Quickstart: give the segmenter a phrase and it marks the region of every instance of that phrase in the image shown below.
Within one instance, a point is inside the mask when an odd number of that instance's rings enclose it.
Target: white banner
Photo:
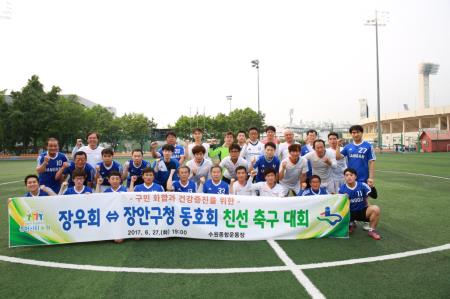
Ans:
[[[44,197],[36,198],[13,198],[9,200],[10,230],[10,247],[19,246],[69,243],[130,238],[165,238],[172,237],[225,240],[305,239],[327,237],[348,237],[349,203],[346,195],[327,195],[283,198],[227,195],[217,195],[194,193],[170,193],[110,193]]]

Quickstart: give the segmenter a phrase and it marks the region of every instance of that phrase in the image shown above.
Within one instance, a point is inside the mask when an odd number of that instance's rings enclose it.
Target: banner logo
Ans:
[[[332,214],[330,211],[330,207],[325,207],[325,210],[322,214],[321,212],[320,216],[316,218],[320,221],[324,221],[329,223],[331,226],[335,226],[337,223],[341,222],[343,218],[342,217],[340,214]]]

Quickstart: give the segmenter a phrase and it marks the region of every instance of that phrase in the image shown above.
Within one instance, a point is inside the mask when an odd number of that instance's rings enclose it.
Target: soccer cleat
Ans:
[[[363,222],[363,230],[365,231],[369,231],[370,229],[370,223],[368,222]]]
[[[353,233],[353,232],[356,228],[357,227],[355,221],[354,223],[353,221],[349,223],[349,234]]]
[[[368,236],[375,240],[380,240],[381,238],[381,237],[377,232],[376,230],[371,230],[368,232]]]

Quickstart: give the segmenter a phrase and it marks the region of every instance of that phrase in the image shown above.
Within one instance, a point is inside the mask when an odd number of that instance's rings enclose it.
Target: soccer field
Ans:
[[[8,223],[7,198],[25,194],[23,180],[26,174],[34,172],[35,161],[0,161],[0,195],[2,199],[0,226],[0,298],[103,297],[218,298],[267,298],[271,297],[284,298],[310,297],[307,291],[330,298],[366,297],[441,298],[450,297],[450,153],[424,154],[410,153],[400,154],[378,154],[376,166],[376,182],[379,198],[371,201],[381,207],[382,213],[379,230],[383,240],[373,241],[360,227],[347,239],[323,239],[305,240],[242,242],[181,239],[156,239],[126,240],[122,245],[111,242],[100,242],[8,249]],[[286,254],[277,249],[277,243]]]

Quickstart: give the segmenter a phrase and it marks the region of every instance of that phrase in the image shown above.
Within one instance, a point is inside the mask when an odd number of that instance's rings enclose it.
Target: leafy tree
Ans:
[[[106,142],[110,143],[112,148],[115,150],[120,142],[124,139],[125,135],[124,134],[124,122],[122,118],[117,118],[117,117],[112,119],[112,120],[109,124],[104,130],[102,139]]]
[[[136,140],[140,145],[141,149],[143,149],[145,144],[149,139],[152,129],[156,128],[157,124],[155,123],[153,118],[149,120],[144,114],[140,113],[131,113],[129,114],[125,114],[122,118],[124,138],[128,140]]]
[[[221,113],[218,114],[214,117],[199,115],[191,117],[187,116],[180,116],[176,122],[171,128],[175,131],[180,138],[186,138],[190,137],[191,131],[190,129],[197,127],[197,123],[200,128],[205,127],[205,138],[222,138],[227,131],[231,131],[235,133],[240,130],[246,131],[249,127],[255,126],[262,129],[264,125],[264,114],[259,114],[255,111],[249,108],[243,109],[235,109],[228,115]]]
[[[7,138],[8,110],[9,107],[5,101],[5,94],[6,90],[2,90],[1,92],[0,90],[0,150],[4,150],[7,146]]]
[[[53,86],[49,92],[45,92],[38,76],[33,75],[24,88],[20,91],[10,93],[13,100],[9,120],[12,132],[16,135],[17,141],[21,142],[23,146],[27,146],[31,143],[36,151],[40,140],[42,145],[48,134],[49,129],[53,126],[55,118],[54,115],[54,107],[58,100],[60,89],[59,87]]]
[[[70,150],[70,146],[74,144],[76,139],[86,136],[84,132],[85,112],[86,108],[77,101],[75,96],[64,97],[60,96],[55,108],[55,119],[52,128],[48,131],[48,135],[54,137],[58,138],[61,149],[65,148],[66,150]]]

